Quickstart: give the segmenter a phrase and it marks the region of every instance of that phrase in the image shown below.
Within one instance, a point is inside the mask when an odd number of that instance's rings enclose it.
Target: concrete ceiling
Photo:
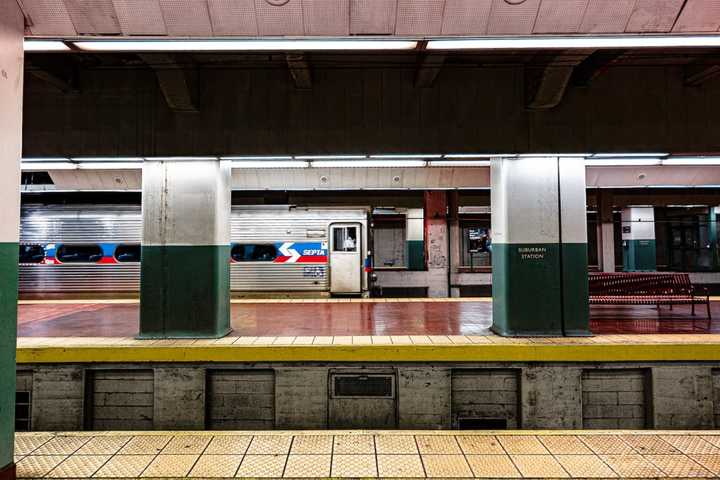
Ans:
[[[720,30],[720,0],[17,0],[26,15],[27,36],[73,37],[83,35],[198,37],[229,36],[329,36],[374,35],[414,36],[567,34],[674,33],[716,32]]]

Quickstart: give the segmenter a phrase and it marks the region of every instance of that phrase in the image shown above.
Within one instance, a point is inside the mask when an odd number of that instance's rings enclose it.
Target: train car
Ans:
[[[298,294],[368,295],[370,281],[371,249],[368,225],[368,208],[302,208],[290,206],[233,207],[231,214],[231,253],[230,258],[231,292],[239,296],[254,292]],[[22,208],[21,229],[19,290],[22,298],[92,295],[135,294],[139,291],[142,226],[140,206],[39,206],[29,205]]]

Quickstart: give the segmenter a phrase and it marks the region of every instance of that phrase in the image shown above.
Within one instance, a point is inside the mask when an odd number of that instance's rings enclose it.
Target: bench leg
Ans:
[[[673,308],[673,304],[671,302],[669,305],[669,308],[672,312]]]
[[[695,316],[695,306],[694,301],[691,305],[691,307],[692,315]]]
[[[711,307],[709,299],[706,303],[707,307],[708,320],[711,320]]]

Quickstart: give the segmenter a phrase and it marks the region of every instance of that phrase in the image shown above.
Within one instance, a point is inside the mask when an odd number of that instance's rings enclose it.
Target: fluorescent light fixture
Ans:
[[[133,162],[138,163],[143,162],[144,159],[141,157],[71,157],[71,160],[78,163],[89,162],[89,163],[94,162],[125,162],[123,163]]]
[[[37,171],[60,170],[76,170],[78,165],[68,161],[54,161],[42,162],[38,161],[26,162],[24,160],[21,164],[21,170],[26,171]]]
[[[720,47],[720,35],[586,35],[564,36],[539,36],[532,36],[468,38],[442,39],[430,40],[427,45],[427,50],[492,50],[515,49],[605,49],[628,48],[664,48],[687,47]]]
[[[499,155],[481,154],[445,154],[442,158],[453,159],[462,159],[466,158],[470,159],[483,158],[487,158],[507,156],[508,155],[497,154]]]
[[[670,166],[674,165],[697,166],[720,165],[720,157],[673,157],[662,160],[662,164]]]
[[[370,155],[369,158],[374,159],[423,159],[438,158],[442,158],[442,155],[438,154],[419,154],[415,155],[403,154],[383,154],[379,155]]]
[[[23,48],[25,52],[53,52],[70,51],[70,49],[63,41],[57,40],[41,40],[25,39],[23,42]]]
[[[428,166],[433,167],[488,167],[491,165],[491,161],[489,160],[435,160],[428,162]]]
[[[368,157],[365,155],[302,155],[293,157],[297,160],[346,160],[361,159],[365,159]]]
[[[404,160],[399,160],[328,160],[312,161],[312,167],[323,168],[353,168],[394,167],[425,167],[427,162],[423,160]]]
[[[305,168],[309,167],[309,162],[297,160],[282,160],[278,161],[272,160],[235,160],[231,162],[231,168],[260,169],[285,168]]]
[[[264,161],[269,160],[291,160],[294,158],[291,156],[225,156],[220,158],[221,160],[238,161],[260,160]]]
[[[636,158],[651,157],[649,158],[665,157],[669,155],[668,153],[597,153],[590,156],[593,158]]]
[[[596,167],[619,166],[658,166],[662,164],[662,160],[658,158],[609,158],[605,159],[585,159],[585,166]]]
[[[411,50],[416,48],[417,44],[416,40],[392,39],[305,39],[212,39],[180,40],[164,39],[80,40],[72,42],[76,47],[85,51],[122,51],[127,52],[142,51],[325,51],[332,50],[336,51],[399,50]]]
[[[146,157],[145,160],[148,161],[211,161],[218,160],[218,157],[208,156],[199,156],[195,157],[191,156],[169,156],[167,157]]]
[[[142,162],[124,162],[106,161],[104,162],[87,162],[77,163],[76,165],[78,170],[135,170],[142,169]]]

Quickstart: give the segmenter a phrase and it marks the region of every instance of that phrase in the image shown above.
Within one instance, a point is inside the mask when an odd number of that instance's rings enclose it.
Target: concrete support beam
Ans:
[[[516,159],[493,158],[491,169],[492,184],[491,195],[493,244],[493,331],[506,336],[589,335],[588,316],[587,247],[585,168],[582,159],[569,157],[524,157]]]
[[[197,113],[199,110],[197,106],[196,97],[194,92],[196,79],[191,78],[192,73],[185,67],[173,56],[161,53],[147,53],[145,54],[140,54],[139,57],[151,67],[155,73],[161,90],[169,108],[176,112]]]
[[[432,88],[432,87],[444,64],[447,55],[435,54],[428,54],[422,57],[417,67],[415,78],[415,86],[418,88]]]
[[[287,54],[286,59],[290,73],[295,85],[296,89],[301,90],[308,90],[312,89],[312,75],[310,65],[304,54]]]
[[[653,427],[657,429],[712,429],[714,425],[713,406],[713,380],[711,367],[702,366],[682,365],[684,366],[665,366],[652,368],[653,422]]]
[[[202,430],[205,426],[205,368],[168,367],[170,368],[154,368],[154,400],[153,425],[156,430]]]
[[[626,50],[599,50],[586,57],[582,62],[575,66],[571,79],[571,84],[574,86],[584,87],[589,85],[594,80],[603,74],[615,63],[626,54]]]
[[[549,62],[541,69],[525,69],[527,108],[536,110],[551,109],[560,104],[570,83],[575,67],[590,56],[594,51],[588,50],[558,55]]]
[[[690,86],[699,86],[720,76],[720,63],[710,64],[702,63],[704,64],[694,64],[686,66],[684,78],[685,85]]]
[[[447,209],[447,195],[445,191],[434,190],[424,192],[424,240],[426,265],[428,273],[428,298],[447,298],[449,294],[449,263]]]
[[[521,407],[522,429],[577,429],[582,428],[582,369],[565,365],[560,366],[528,366],[522,370]]]
[[[398,413],[400,429],[450,429],[452,424],[451,397],[452,371],[450,368],[420,366],[416,367],[404,367],[398,368]]]
[[[230,248],[230,209],[231,203],[229,162],[213,160],[179,160],[146,161],[143,167],[142,184],[143,231],[140,298],[140,338],[216,338],[226,335],[230,331],[229,272]]]
[[[25,65],[26,71],[32,76],[41,80],[52,86],[63,93],[74,93],[79,91],[77,83],[76,68],[63,65],[54,67],[50,65],[42,65],[38,63],[32,63],[26,60]]]
[[[20,162],[22,141],[23,62],[24,58],[23,45],[24,17],[17,2],[4,0],[0,5],[0,106],[0,188],[0,295],[0,480],[15,479],[15,470],[13,452],[14,448],[16,367],[15,358],[16,342],[19,222],[20,210]]]

